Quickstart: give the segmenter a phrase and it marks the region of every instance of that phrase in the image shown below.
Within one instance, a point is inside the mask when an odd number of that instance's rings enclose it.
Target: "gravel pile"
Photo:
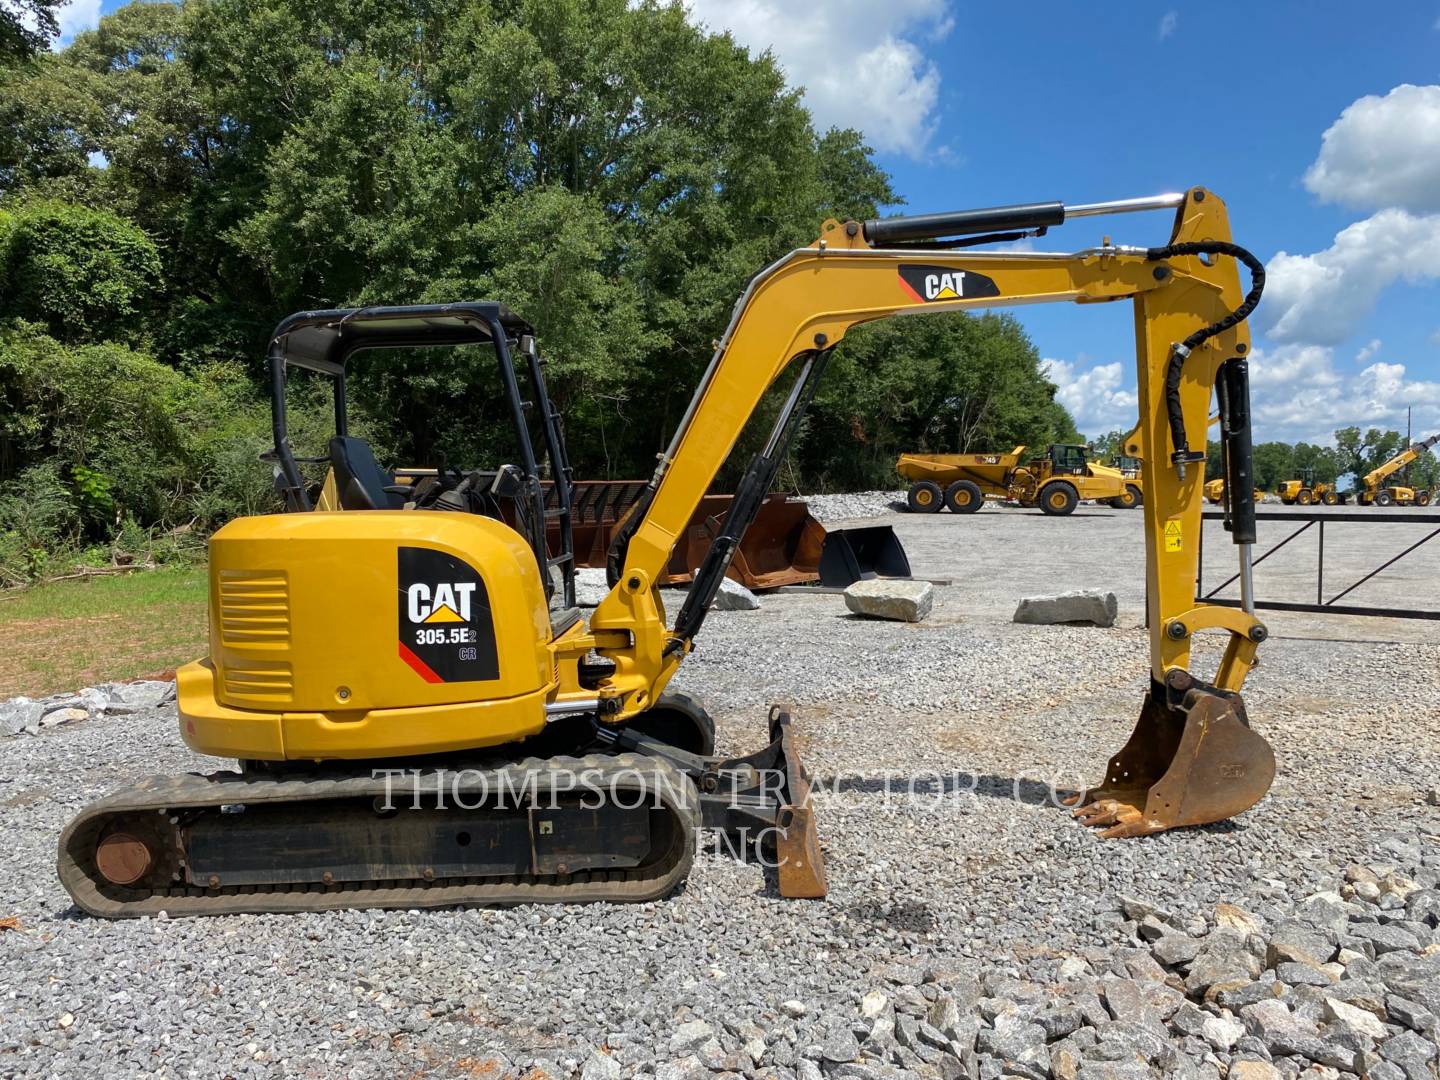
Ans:
[[[21,696],[0,702],[0,738],[22,734],[38,735],[42,729],[110,715],[125,715],[152,708],[175,698],[175,685],[172,681],[138,680],[126,683],[112,683],[54,695],[36,700]]]
[[[812,515],[823,523],[827,522],[876,517],[905,507],[905,490],[875,491],[842,494],[812,495],[804,496]]]
[[[1252,721],[1276,745],[1281,771],[1271,795],[1236,821],[1126,842],[1100,842],[1052,802],[1051,786],[1094,780],[1130,731],[1147,676],[1146,632],[1128,619],[1109,629],[1010,624],[1010,611],[979,614],[965,584],[939,589],[925,623],[878,622],[849,615],[840,596],[770,595],[758,610],[714,613],[675,685],[705,698],[717,718],[724,752],[758,747],[768,701],[793,701],[807,762],[822,781],[817,810],[832,892],[825,902],[782,901],[765,869],[708,848],[676,895],[655,904],[101,922],[76,913],[52,873],[56,834],[82,804],[144,774],[217,767],[183,749],[172,705],[41,729],[37,736],[0,740],[0,828],[8,842],[0,908],[19,928],[0,932],[0,1076],[404,1076],[696,1080],[921,1077],[1316,1077],[1360,1073],[1382,1080],[1434,1080],[1440,992],[1440,808],[1430,804],[1440,764],[1440,646],[1271,639],[1246,691]],[[1196,668],[1210,671],[1217,648],[1205,641]]]

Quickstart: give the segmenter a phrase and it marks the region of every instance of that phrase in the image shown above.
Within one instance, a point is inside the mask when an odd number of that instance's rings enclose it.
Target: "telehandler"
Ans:
[[[1022,303],[1131,301],[1135,312],[1139,417],[1124,452],[1142,459],[1151,676],[1136,728],[1097,786],[1074,797],[1077,817],[1117,838],[1225,819],[1250,807],[1266,793],[1276,768],[1270,745],[1251,728],[1239,693],[1267,631],[1253,613],[1251,562],[1255,513],[1248,497],[1230,499],[1227,522],[1241,559],[1242,608],[1197,604],[1195,594],[1208,401],[1216,393],[1231,491],[1252,490],[1246,323],[1263,289],[1263,266],[1233,242],[1221,199],[1199,187],[1180,194],[1069,207],[1056,202],[857,222],[826,221],[815,243],[782,256],[748,283],[677,431],[609,552],[610,591],[586,624],[574,606],[568,493],[559,496],[560,550],[546,548],[542,479],[567,480],[563,434],[545,387],[532,327],[496,302],[299,312],[278,325],[268,351],[275,406],[273,462],[294,512],[233,520],[210,539],[210,655],[178,672],[180,736],[198,753],[240,759],[239,771],[145,779],[83,809],[60,837],[58,875],[80,908],[105,917],[529,902],[637,901],[666,896],[690,871],[700,827],[743,832],[773,859],[783,896],[822,897],[826,883],[809,793],[787,713],[771,708],[769,746],[741,758],[716,758],[712,720],[691,697],[666,688],[693,645],[744,529],[767,491],[831,353],[851,327],[891,315],[957,312]],[[496,359],[516,437],[516,460],[482,472],[437,467],[421,477],[389,474],[346,426],[345,365],[362,349],[481,345]],[[683,605],[669,618],[656,585],[686,524],[768,387],[793,364],[799,368],[768,440],[752,461]],[[340,510],[317,511],[285,425],[284,385],[291,367],[323,372],[335,381],[335,431],[327,459]],[[1072,218],[1161,208],[1175,216],[1169,242],[1148,248],[1103,244],[1068,254],[965,251],[970,246],[1036,234]],[[1207,681],[1189,670],[1193,635],[1209,629],[1229,636],[1217,670]],[[1242,294],[1237,261],[1249,268],[1253,285]]]
[[[943,506],[960,515],[977,511],[986,499],[1008,499],[1026,507],[1038,507],[1049,516],[1070,515],[1081,501],[1103,502],[1117,508],[1132,509],[1142,504],[1142,487],[1133,477],[1128,479],[1117,469],[1093,461],[1088,446],[1072,444],[1050,444],[1043,453],[1026,455],[1027,446],[1017,446],[1007,454],[904,454],[897,460],[896,472],[913,483],[907,493],[907,505],[912,512],[938,512]]]
[[[1440,433],[1411,444],[1362,478],[1356,492],[1356,501],[1361,505],[1389,506],[1393,505],[1425,507],[1431,503],[1432,493],[1427,489],[1418,489],[1405,484],[1385,484],[1386,480],[1410,465],[1440,440]]]

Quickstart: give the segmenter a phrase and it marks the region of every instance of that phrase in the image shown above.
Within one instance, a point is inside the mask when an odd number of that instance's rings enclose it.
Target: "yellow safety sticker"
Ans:
[[[1179,521],[1171,521],[1166,524],[1164,533],[1165,543],[1165,551],[1170,552],[1176,552],[1182,550],[1182,530]]]

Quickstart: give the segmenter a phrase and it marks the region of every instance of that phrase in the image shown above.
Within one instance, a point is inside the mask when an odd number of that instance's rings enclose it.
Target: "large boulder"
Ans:
[[[22,696],[0,703],[0,737],[17,735],[28,727],[37,726],[46,709],[45,703],[37,702]]]
[[[727,577],[721,580],[720,588],[711,604],[711,610],[723,611],[754,610],[760,608],[760,601],[749,589]]]
[[[1118,604],[1114,592],[1094,590],[1080,590],[1053,595],[1022,598],[1012,618],[1015,623],[1048,625],[1053,624],[1090,624],[1102,627],[1113,627],[1118,613]]]
[[[169,681],[153,680],[140,680],[132,682],[108,684],[100,688],[108,694],[108,714],[123,715],[143,710],[156,708],[172,699],[175,694],[175,684]]]
[[[918,623],[929,615],[933,606],[934,586],[928,581],[877,578],[855,582],[846,588],[844,597],[847,608],[855,614],[867,617]]]

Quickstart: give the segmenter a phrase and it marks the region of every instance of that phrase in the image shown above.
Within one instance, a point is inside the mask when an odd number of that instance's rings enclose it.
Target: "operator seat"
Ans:
[[[393,478],[378,465],[372,449],[365,440],[348,436],[336,436],[330,440],[330,457],[342,510],[394,510],[403,509],[408,488],[393,484]]]

